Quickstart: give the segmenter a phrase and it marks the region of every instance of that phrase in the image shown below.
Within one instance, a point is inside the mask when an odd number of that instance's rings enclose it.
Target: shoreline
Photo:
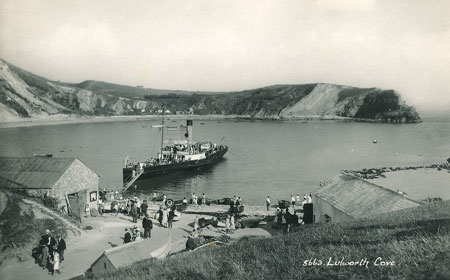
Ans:
[[[11,121],[0,122],[0,129],[8,128],[28,127],[73,124],[99,123],[114,122],[141,121],[144,120],[159,120],[162,115],[149,115],[105,116],[87,116],[65,115],[54,115],[45,117],[31,118],[18,119]],[[207,115],[180,115],[172,114],[170,115],[166,115],[166,118],[182,120],[188,119],[201,120],[225,120],[248,121],[310,121],[314,120],[329,121],[361,122],[374,123],[399,124],[414,124],[421,123],[423,120],[407,123],[388,123],[375,119],[364,119],[347,117],[333,116],[308,115],[300,116],[294,116],[289,118],[276,116],[268,117],[254,117],[247,115],[217,115],[213,114]]]

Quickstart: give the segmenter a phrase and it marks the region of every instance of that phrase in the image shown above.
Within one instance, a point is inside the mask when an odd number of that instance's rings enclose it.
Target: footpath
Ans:
[[[69,221],[60,216],[56,217],[66,224],[68,231],[68,237],[66,238],[67,248],[64,254],[65,259],[61,264],[61,274],[48,274],[47,270],[43,270],[32,258],[25,261],[8,264],[0,266],[0,279],[4,280],[13,279],[69,279],[80,275],[87,271],[97,258],[106,250],[123,244],[124,229],[132,227],[135,225],[142,230],[142,221],[140,218],[137,223],[132,223],[132,217],[122,214],[115,215],[110,213],[106,213],[101,217],[91,217],[86,219],[83,225],[84,229],[81,229]],[[158,222],[152,218],[153,224],[152,236],[151,241],[157,243],[164,243],[163,236],[171,235],[171,248],[170,253],[174,253],[179,252],[185,249],[187,239],[192,229],[195,218],[211,218],[207,213],[224,211],[226,207],[218,206],[201,206],[195,207],[189,206],[189,210],[198,213],[188,214],[181,213],[175,220],[172,229],[161,227]],[[264,236],[272,236],[269,232],[260,228],[239,230],[229,236],[233,239],[237,239],[243,236],[255,235]],[[30,204],[44,214],[52,215],[51,211],[43,206],[30,200],[23,201]],[[158,204],[149,205],[150,216],[159,208]],[[220,233],[223,229],[214,229]]]

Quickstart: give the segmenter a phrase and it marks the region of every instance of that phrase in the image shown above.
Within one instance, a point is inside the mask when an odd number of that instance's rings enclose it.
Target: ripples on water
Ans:
[[[331,178],[344,169],[357,169],[388,166],[405,166],[444,162],[450,155],[450,123],[429,121],[419,124],[398,125],[329,121],[287,122],[237,122],[235,121],[202,121],[205,125],[199,125],[200,121],[194,121],[194,139],[211,140],[220,144],[226,144],[230,148],[224,160],[211,167],[189,173],[184,172],[142,183],[134,195],[147,196],[152,192],[165,193],[174,198],[189,197],[192,192],[201,193],[205,192],[208,197],[215,198],[237,195],[242,197],[244,201],[254,204],[264,204],[265,197],[269,194],[274,202],[278,199],[286,199],[292,195],[309,193],[318,187],[320,182]],[[120,189],[122,177],[122,164],[128,154],[132,160],[144,160],[155,155],[160,146],[160,130],[152,127],[150,122],[134,121],[90,124],[80,124],[0,129],[0,156],[30,156],[34,154],[52,153],[56,157],[77,157],[101,176],[101,186]],[[176,137],[173,133],[167,137]],[[375,138],[378,144],[372,143]]]

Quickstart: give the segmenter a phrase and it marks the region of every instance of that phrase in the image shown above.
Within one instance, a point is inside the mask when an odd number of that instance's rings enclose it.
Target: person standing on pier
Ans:
[[[267,195],[266,204],[267,211],[269,211],[270,206],[271,202],[270,201],[270,197],[268,196]]]
[[[202,195],[202,205],[206,205],[206,196],[204,192]]]

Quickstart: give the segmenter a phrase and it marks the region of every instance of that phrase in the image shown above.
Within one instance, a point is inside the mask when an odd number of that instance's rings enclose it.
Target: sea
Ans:
[[[188,197],[194,192],[200,195],[204,192],[208,198],[217,198],[239,196],[246,204],[263,205],[266,197],[270,196],[273,202],[298,194],[302,196],[319,188],[321,183],[331,179],[343,170],[399,166],[413,166],[445,162],[450,156],[450,119],[426,119],[420,124],[394,124],[312,120],[304,121],[246,121],[224,120],[194,120],[193,138],[199,140],[210,140],[219,144],[228,145],[229,149],[223,160],[213,166],[193,171],[178,173],[139,183],[137,188],[126,192],[125,196],[148,197],[154,192],[176,199]],[[87,123],[7,128],[0,129],[0,156],[32,156],[36,154],[51,154],[55,157],[77,157],[100,176],[100,187],[112,190],[122,190],[122,169],[125,158],[135,161],[142,161],[155,156],[161,145],[161,129],[152,127],[153,121],[136,120],[98,123]],[[181,139],[185,131],[165,131],[165,139]],[[176,126],[186,121],[166,119],[166,124]],[[450,175],[443,179],[443,188],[450,188]]]

